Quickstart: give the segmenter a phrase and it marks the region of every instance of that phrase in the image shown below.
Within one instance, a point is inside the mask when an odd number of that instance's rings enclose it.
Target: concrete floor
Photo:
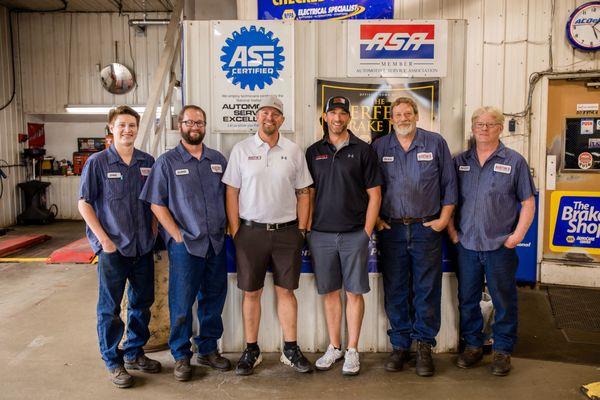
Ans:
[[[8,264],[0,264],[0,399],[101,399],[131,396],[141,399],[174,399],[195,397],[220,399],[231,398],[308,398],[331,399],[335,398],[470,399],[582,399],[579,389],[580,385],[600,380],[600,366],[574,364],[517,358],[513,359],[514,370],[508,377],[498,378],[488,373],[489,358],[480,367],[472,370],[460,370],[452,365],[452,355],[436,355],[437,375],[432,378],[418,378],[412,368],[400,373],[386,373],[382,367],[385,354],[363,354],[363,368],[361,375],[352,378],[342,377],[339,366],[333,371],[301,375],[279,363],[277,354],[269,354],[254,376],[242,378],[231,372],[223,373],[197,368],[195,378],[189,383],[177,383],[172,377],[173,362],[167,351],[152,354],[165,366],[163,372],[157,375],[134,373],[137,379],[135,387],[127,390],[116,390],[108,380],[97,347],[95,326],[96,274],[94,265],[45,265],[40,263]],[[231,360],[237,360],[238,354],[229,354]],[[312,361],[317,355],[309,354]]]

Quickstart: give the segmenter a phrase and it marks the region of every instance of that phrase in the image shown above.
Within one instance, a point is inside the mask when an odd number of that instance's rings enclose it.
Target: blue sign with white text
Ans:
[[[258,18],[262,20],[287,19],[304,20],[354,19],[393,19],[393,0],[304,0],[300,1],[296,0],[258,0]]]
[[[600,197],[589,196],[575,196],[563,195],[560,198],[556,215],[556,220],[552,240],[551,247],[558,247],[562,246],[595,249],[600,249]]]

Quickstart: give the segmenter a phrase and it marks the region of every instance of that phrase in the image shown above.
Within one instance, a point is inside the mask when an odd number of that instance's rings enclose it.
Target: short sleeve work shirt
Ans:
[[[382,185],[383,181],[377,163],[377,155],[369,145],[350,132],[348,144],[338,150],[325,138],[313,144],[307,149],[306,156],[309,168],[314,180],[315,198],[315,207],[313,214],[312,229],[324,232],[347,232],[359,230],[364,228],[369,197],[366,190]]]
[[[520,203],[528,199],[535,194],[535,187],[526,161],[520,154],[500,143],[498,148],[481,167],[475,149],[468,150],[455,158],[455,163],[459,185],[459,206],[455,217],[460,242],[463,247],[475,251],[491,251],[500,248],[515,228],[518,221]]]
[[[112,144],[108,149],[92,155],[87,161],[82,171],[80,182],[79,198],[84,200],[92,206],[102,227],[122,255],[130,257],[139,256],[151,251],[154,245],[154,236],[151,229],[152,219],[152,213],[148,205],[138,199],[140,193],[154,163],[154,157],[135,148],[130,164],[125,164]],[[94,252],[98,253],[102,248],[100,242],[87,225],[86,235]]]
[[[416,134],[408,150],[404,151],[396,135],[390,134],[377,140],[373,145],[377,153],[380,167],[384,177],[382,205],[380,215],[390,218],[421,218],[437,215],[442,206],[457,204],[457,183],[451,155],[447,144],[444,138],[436,133],[417,128]]]
[[[224,236],[226,223],[225,206],[225,190],[221,180],[223,173],[227,166],[227,161],[222,154],[204,145],[201,158],[197,159],[186,150],[181,142],[177,147],[165,153],[158,158],[145,186],[140,198],[149,203],[167,207],[181,231],[186,248],[190,254],[200,257],[206,257],[210,243],[215,253],[219,254],[224,244]],[[173,238],[162,228],[161,233],[167,243]]]
[[[228,167],[223,177],[223,182],[228,185],[239,189],[239,214],[242,219],[263,223],[283,223],[295,220],[297,216],[297,199],[295,190],[309,187],[313,182],[307,167],[303,152],[298,145],[280,134],[277,144],[271,148],[256,134],[235,145],[230,156]]]

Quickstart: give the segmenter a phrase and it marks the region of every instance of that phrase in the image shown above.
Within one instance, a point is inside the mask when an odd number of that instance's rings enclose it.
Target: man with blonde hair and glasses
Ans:
[[[518,319],[516,282],[515,277],[518,261],[515,248],[523,239],[534,218],[535,208],[535,187],[526,161],[519,153],[504,146],[500,139],[504,123],[504,115],[498,109],[491,107],[481,107],[472,114],[472,131],[474,141],[472,147],[455,158],[455,162],[460,196],[455,216],[448,227],[449,235],[458,248],[458,266],[457,270],[460,319],[460,330],[466,346],[455,362],[460,369],[474,367],[483,358],[483,320],[480,308],[480,301],[485,281],[495,307],[493,330],[493,360],[491,368],[492,375],[506,376],[511,370],[510,356],[517,338],[517,325]]]

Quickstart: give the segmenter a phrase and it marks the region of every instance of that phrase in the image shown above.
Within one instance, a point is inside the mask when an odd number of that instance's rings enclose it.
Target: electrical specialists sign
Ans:
[[[262,20],[284,19],[299,20],[326,20],[331,19],[335,20],[348,19],[393,19],[393,6],[394,0],[257,0],[258,4],[258,18]]]
[[[446,20],[423,21],[394,21],[365,22],[361,21],[348,21],[348,45],[347,67],[348,77],[445,77],[446,71],[448,24]]]
[[[566,191],[554,191],[551,196],[550,249],[555,252],[570,252],[596,254],[600,254],[600,192]]]
[[[292,131],[294,116],[294,97],[293,74],[294,59],[293,22],[285,21],[256,21],[252,22],[236,21],[212,21],[213,85],[213,129],[218,132],[250,132],[256,130],[256,119],[255,114],[262,98],[271,95],[279,97],[284,105],[285,120],[281,131]]]

